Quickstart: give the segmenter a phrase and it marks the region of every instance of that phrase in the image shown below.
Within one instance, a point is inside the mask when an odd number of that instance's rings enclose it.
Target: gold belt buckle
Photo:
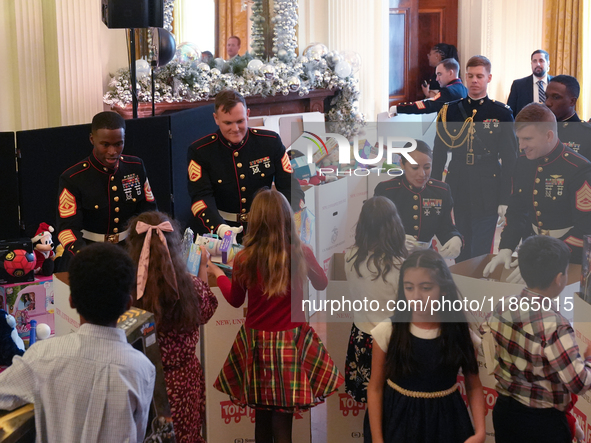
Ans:
[[[239,214],[238,219],[239,222],[247,222],[248,220],[248,215],[247,213],[245,214]]]
[[[119,234],[113,234],[111,235],[105,235],[105,242],[108,242],[116,244],[119,242]]]
[[[538,235],[542,235],[549,236],[550,234],[550,230],[549,230],[538,228]]]
[[[466,164],[469,165],[474,165],[474,154],[469,152],[466,156]]]

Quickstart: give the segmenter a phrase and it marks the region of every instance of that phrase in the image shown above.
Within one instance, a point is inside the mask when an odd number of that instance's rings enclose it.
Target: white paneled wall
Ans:
[[[21,127],[29,129],[46,127],[48,123],[48,115],[45,60],[43,10],[43,0],[20,0],[15,3],[14,15],[16,50],[16,58],[7,62],[18,64],[18,91],[14,95],[14,99],[19,101],[19,106],[12,109],[19,109],[19,118]]]
[[[103,82],[101,61],[99,49],[99,27],[104,26],[101,20],[99,4],[93,1],[67,0],[57,0],[55,10],[57,29],[57,47],[59,78],[59,85],[61,108],[61,125],[69,125],[89,122],[96,113],[102,111]]]

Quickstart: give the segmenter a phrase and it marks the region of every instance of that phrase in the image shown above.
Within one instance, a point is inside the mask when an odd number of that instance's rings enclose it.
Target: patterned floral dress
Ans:
[[[202,367],[196,355],[196,348],[199,338],[199,324],[194,331],[183,333],[172,331],[158,334],[158,342],[160,347],[167,390],[177,443],[204,443],[205,441],[201,436],[201,429],[204,418],[205,396],[205,383]],[[204,324],[213,316],[219,302],[207,284],[194,276],[195,292],[200,299],[201,313]]]

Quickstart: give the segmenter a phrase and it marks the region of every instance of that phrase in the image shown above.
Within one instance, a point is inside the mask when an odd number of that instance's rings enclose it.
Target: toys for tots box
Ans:
[[[27,341],[30,334],[30,320],[36,320],[37,324],[44,323],[50,327],[52,335],[55,333],[54,316],[54,298],[53,281],[52,277],[37,277],[34,281],[21,283],[7,284],[0,285],[0,307],[15,317],[17,331],[20,337]]]
[[[513,269],[507,270],[500,264],[488,278],[483,278],[483,270],[494,256],[489,254],[473,258],[449,267],[462,299],[467,299],[469,306],[468,320],[476,326],[480,325],[494,308],[501,298],[520,294],[525,285],[507,283],[506,279]],[[489,353],[489,357],[484,356],[487,344],[485,339],[478,352],[479,373],[484,392],[486,409],[486,443],[494,443],[494,429],[492,421],[492,412],[498,395],[495,389],[495,379],[492,373],[494,369],[489,362],[494,359],[494,349]],[[576,309],[574,294],[579,289],[581,270],[580,265],[570,264],[568,270],[568,285],[560,295],[560,312],[571,321],[573,317],[573,309],[568,309],[570,301]],[[461,391],[466,401],[465,388],[460,384]]]
[[[234,404],[227,395],[215,389],[213,385],[225,361],[234,342],[235,338],[245,321],[246,309],[246,301],[242,308],[233,308],[224,298],[214,279],[209,279],[210,285],[219,302],[218,308],[212,318],[202,327],[201,340],[201,355],[200,359],[204,371],[206,391],[206,403],[204,433],[204,437],[208,443],[255,443],[254,434],[255,412],[252,408],[243,408]],[[310,411],[294,415],[293,428],[293,443],[310,443],[311,439],[310,422]]]

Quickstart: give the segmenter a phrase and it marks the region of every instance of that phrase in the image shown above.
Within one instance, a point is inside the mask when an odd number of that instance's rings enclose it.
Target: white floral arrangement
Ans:
[[[178,57],[167,65],[154,69],[155,103],[192,102],[206,100],[213,97],[223,89],[234,89],[245,97],[258,95],[262,97],[297,93],[301,96],[309,95],[310,90],[323,89],[338,90],[325,111],[327,122],[336,122],[339,133],[350,139],[357,134],[365,122],[364,116],[359,110],[359,81],[353,74],[353,70],[343,55],[333,51],[329,52],[324,49],[316,50],[306,50],[303,56],[298,57],[287,63],[276,57],[265,63],[249,54],[238,56],[229,61],[215,59],[208,64],[194,60],[187,60]],[[129,68],[119,69],[109,82],[109,89],[102,99],[107,105],[123,107],[132,103]],[[137,75],[137,87],[138,103],[152,103],[152,86],[149,71],[144,70]]]

